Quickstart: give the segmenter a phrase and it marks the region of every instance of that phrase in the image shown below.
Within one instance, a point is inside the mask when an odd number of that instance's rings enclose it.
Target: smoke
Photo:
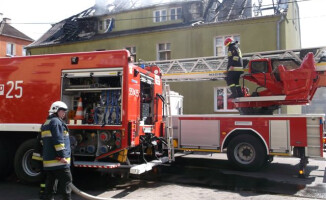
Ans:
[[[185,1],[187,0],[95,0],[95,6],[96,10],[95,15],[100,15],[110,13],[118,12],[131,9],[143,7],[160,4],[167,3]]]

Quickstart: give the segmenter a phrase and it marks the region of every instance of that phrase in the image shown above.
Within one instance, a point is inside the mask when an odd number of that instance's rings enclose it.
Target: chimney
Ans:
[[[12,23],[11,22],[11,19],[9,18],[3,18],[3,20],[2,21],[8,24]]]
[[[3,13],[0,13],[0,22],[2,22],[3,18]]]

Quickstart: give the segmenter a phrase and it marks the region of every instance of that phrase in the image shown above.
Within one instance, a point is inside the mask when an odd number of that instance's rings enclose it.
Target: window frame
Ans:
[[[224,46],[224,41],[227,37],[231,37],[232,39],[237,40],[240,44],[240,38],[241,40],[240,34],[235,34],[231,35],[225,35],[215,36],[214,39],[214,56],[226,56],[227,54],[227,47]],[[223,54],[222,55],[218,55],[217,47],[221,47],[222,49]],[[217,39],[219,38],[223,39],[221,41],[222,43],[221,44],[217,44]]]
[[[27,56],[27,49],[25,47],[27,46],[22,46],[22,56]]]
[[[107,30],[108,29],[112,19],[111,18],[107,18],[106,20],[105,18],[105,27],[104,25],[105,29],[103,30]]]
[[[7,42],[6,45],[6,56],[15,56],[16,52],[16,47],[15,43],[9,42]],[[9,46],[7,45],[10,45],[10,49],[8,48]]]
[[[156,47],[157,51],[157,60],[170,60],[171,58],[171,52],[172,54],[171,47],[171,43],[169,42],[160,42],[162,43],[157,43]],[[161,58],[160,55],[162,53],[164,53],[165,57],[164,55],[165,59],[159,59]],[[164,44],[162,45],[164,45],[164,49],[162,50],[160,50],[160,45]],[[168,54],[169,52],[169,56],[167,56]]]
[[[169,13],[169,20],[171,21],[175,21],[181,19],[182,19],[182,7],[173,7],[175,8],[170,8]],[[172,14],[172,10],[176,11],[175,12],[175,14]],[[180,10],[180,14],[178,14],[178,10]],[[171,18],[173,17],[174,19]]]
[[[154,10],[153,13],[153,22],[155,23],[164,22],[168,21],[168,13],[167,9],[161,9],[159,10]],[[157,13],[160,15],[156,16],[156,14]],[[163,12],[165,12],[165,15],[163,15]],[[164,21],[163,19],[164,17]]]
[[[124,48],[130,52],[130,56],[133,57],[133,62],[137,62],[136,57],[137,53],[136,49],[137,51],[136,46],[128,46]]]
[[[101,31],[105,30],[104,27],[105,27],[104,22],[105,24],[105,20],[99,20],[98,26],[98,30]]]
[[[227,96],[231,93],[229,89],[229,87],[225,86],[220,86],[222,87],[214,87],[214,112],[227,112],[238,113],[238,110],[234,109],[228,109],[227,106],[227,100],[228,100]],[[218,94],[218,90],[222,90],[223,94],[223,107],[222,109],[218,109],[218,105],[217,100],[218,100],[217,96]]]

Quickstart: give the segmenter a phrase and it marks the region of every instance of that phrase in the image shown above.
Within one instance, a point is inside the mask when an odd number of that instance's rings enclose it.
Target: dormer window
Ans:
[[[111,23],[111,19],[106,19],[105,22],[106,22],[105,26],[105,30],[107,30],[109,27]]]
[[[98,21],[98,30],[102,33],[104,33],[112,31],[112,28],[114,28],[114,19],[112,18],[106,18],[108,19],[103,19]]]
[[[103,30],[103,26],[104,22],[103,20],[100,20],[98,26],[98,30],[101,31]]]
[[[172,21],[178,20],[182,18],[182,9],[181,7],[177,7],[175,8],[165,9],[157,10],[153,12],[154,17],[153,18],[155,23],[159,22]]]
[[[182,13],[182,8],[180,7],[178,8],[171,8],[170,11],[170,19],[171,21],[181,19]]]
[[[167,10],[165,9],[161,10],[158,10],[154,11],[154,22],[162,22],[167,21]]]

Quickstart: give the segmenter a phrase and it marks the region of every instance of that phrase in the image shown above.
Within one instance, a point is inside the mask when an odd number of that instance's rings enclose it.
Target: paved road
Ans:
[[[111,176],[100,173],[85,173],[75,176],[75,185],[84,191],[96,196],[118,199],[178,199],[182,200],[209,199],[269,199],[273,200],[286,199],[326,199],[326,185],[325,160],[317,160],[311,159],[307,169],[309,176],[305,179],[297,178],[297,165],[300,159],[290,158],[275,158],[274,162],[264,169],[259,172],[240,172],[232,169],[229,165],[224,154],[207,155],[189,155],[178,157],[175,163],[171,166],[163,166],[157,169],[156,173],[152,172],[142,176],[129,179],[112,178]],[[4,182],[0,182],[0,200],[25,199],[37,199],[38,187],[33,185],[24,185],[18,182],[14,176]],[[80,200],[83,199],[74,194],[74,200]]]

